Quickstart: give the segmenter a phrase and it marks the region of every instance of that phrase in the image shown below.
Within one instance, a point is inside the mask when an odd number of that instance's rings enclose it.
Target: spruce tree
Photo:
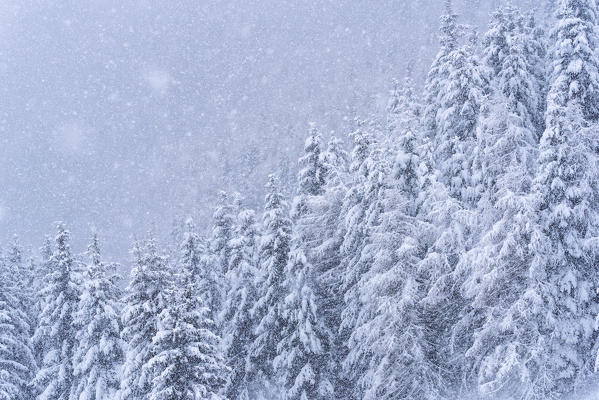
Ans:
[[[124,353],[123,346],[120,336],[121,329],[120,312],[120,291],[118,287],[119,278],[116,274],[116,264],[105,264],[101,259],[99,241],[95,233],[88,248],[89,261],[85,273],[79,307],[74,319],[74,323],[77,329],[76,337],[78,345],[74,355],[74,370],[78,385],[75,394],[76,398],[82,400],[102,400],[115,398],[120,382],[119,375],[120,367],[124,360]]]
[[[224,299],[224,295],[227,291],[225,276],[229,270],[231,253],[230,242],[233,233],[235,220],[235,207],[232,200],[225,192],[220,192],[219,197],[218,204],[213,214],[213,223],[211,235],[209,241],[209,251],[205,258],[206,268],[210,271],[211,279],[211,284],[209,297],[210,303],[207,304],[217,325],[220,330],[222,321],[219,321],[219,314],[221,310]]]
[[[77,269],[76,262],[71,253],[70,244],[70,234],[60,222],[55,242],[55,249],[48,262],[50,270],[46,284],[42,290],[41,294],[44,298],[43,305],[33,340],[42,350],[44,355],[37,373],[33,381],[36,391],[38,400],[69,400],[75,393],[75,380],[73,360],[74,353],[78,345],[74,323],[74,317],[77,310],[80,294],[75,273]]]
[[[344,303],[342,288],[343,277],[340,271],[344,268],[341,264],[341,247],[343,238],[338,234],[339,226],[343,223],[342,207],[347,188],[349,157],[343,148],[342,141],[334,137],[329,142],[326,151],[322,153],[323,163],[326,170],[326,181],[323,194],[312,202],[312,213],[317,216],[312,221],[318,224],[319,238],[311,250],[312,263],[317,266],[320,286],[325,295],[321,298],[320,307],[324,322],[331,336],[329,353],[328,368],[331,372],[330,379],[335,389],[335,397],[340,398],[346,398],[346,391],[350,387],[344,378],[341,367],[344,356],[344,340],[338,333]]]
[[[509,394],[513,389],[497,371],[510,363],[506,361],[503,367],[497,366],[494,351],[498,350],[488,344],[500,342],[505,335],[503,328],[510,309],[525,289],[530,261],[530,225],[532,218],[531,186],[536,166],[537,146],[536,102],[540,95],[530,59],[526,55],[527,34],[524,30],[523,17],[517,8],[508,8],[500,13],[509,16],[510,29],[505,28],[505,47],[502,62],[492,83],[492,91],[488,98],[487,109],[479,127],[477,153],[481,177],[480,198],[477,211],[480,215],[478,222],[481,239],[471,250],[462,255],[458,272],[462,277],[463,294],[470,300],[470,307],[464,314],[456,329],[468,327],[473,331],[473,341],[466,354],[473,378],[477,380],[481,390],[492,392],[503,386]]]
[[[254,210],[241,210],[237,218],[238,222],[229,245],[231,249],[230,267],[226,277],[230,289],[225,302],[222,320],[226,322],[223,334],[226,351],[226,363],[232,370],[224,392],[227,398],[232,400],[237,399],[250,400],[250,396],[253,377],[248,368],[249,356],[248,352],[253,339],[253,320],[251,316],[251,310],[257,300],[256,275],[258,235]]]
[[[281,339],[281,332],[284,322],[282,311],[285,293],[283,285],[285,268],[288,261],[291,230],[291,222],[287,216],[287,205],[283,196],[279,191],[278,183],[275,175],[270,175],[266,187],[268,191],[265,201],[261,232],[262,236],[259,245],[258,298],[251,311],[254,322],[254,339],[250,346],[250,361],[247,373],[256,376],[255,380],[263,385],[274,384],[275,372],[271,363],[276,355],[276,348]]]
[[[322,271],[312,263],[310,250],[319,244],[320,236],[319,225],[315,220],[314,207],[313,202],[319,200],[325,189],[326,169],[321,157],[320,144],[320,137],[313,127],[304,147],[304,155],[299,159],[300,169],[298,176],[298,191],[292,208],[293,228],[290,256],[285,272],[285,283],[286,294],[283,312],[284,322],[282,335],[273,364],[278,371],[285,389],[285,399],[326,399],[333,395],[334,389],[328,377],[327,364],[327,354],[330,348],[331,336],[326,326],[322,308],[324,294],[321,285]]]
[[[595,0],[562,0],[559,5],[556,12],[557,25],[550,35],[554,42],[551,78],[551,85],[548,102],[550,106],[565,107],[573,103],[580,109],[585,120],[596,121],[599,116],[599,99],[597,95],[599,88],[599,62],[597,58],[597,36],[596,29],[598,12]]]
[[[407,131],[399,139],[399,151],[395,158],[392,172],[385,179],[378,225],[374,226],[371,233],[372,241],[367,250],[372,256],[372,265],[363,275],[359,283],[360,293],[362,301],[356,325],[351,337],[349,358],[355,360],[358,368],[357,377],[364,399],[440,399],[440,379],[435,365],[429,358],[430,350],[421,316],[420,301],[425,295],[418,268],[419,261],[423,258],[425,250],[419,243],[420,224],[416,217],[419,209],[421,181],[419,175],[418,141],[414,133]]]
[[[185,223],[182,242],[179,246],[179,250],[178,263],[181,268],[191,271],[198,296],[201,298],[208,310],[210,318],[214,320],[216,310],[211,309],[209,305],[217,305],[220,301],[220,280],[221,274],[212,267],[212,259],[206,246],[205,240],[198,234],[193,220],[190,217]]]
[[[447,80],[448,76],[448,70],[445,65],[449,62],[449,55],[458,48],[459,27],[457,23],[457,16],[453,11],[451,0],[445,0],[445,12],[440,19],[440,31],[439,40],[441,46],[428,73],[425,86],[425,94],[423,116],[423,123],[426,134],[429,138],[434,138],[439,128],[438,117],[441,108],[442,100],[441,94],[442,88]]]
[[[10,251],[8,257],[2,260],[0,268],[0,399],[20,399],[25,400],[33,398],[30,383],[36,372],[36,363],[33,353],[30,337],[31,327],[27,309],[21,298],[21,289],[24,285],[26,277],[19,274],[8,274],[13,269],[9,266],[14,260],[14,251]]]
[[[122,325],[121,337],[127,344],[126,358],[123,370],[120,395],[122,399],[138,400],[148,398],[152,387],[149,377],[143,367],[156,354],[153,339],[158,330],[159,315],[166,306],[166,290],[169,285],[170,276],[165,258],[159,254],[154,238],[150,237],[143,247],[140,243],[136,243],[133,249],[134,265],[131,272],[131,279],[127,288],[124,303],[124,308],[121,319]]]
[[[221,398],[218,394],[224,383],[227,374],[220,348],[220,339],[214,332],[215,327],[203,302],[197,294],[198,290],[193,271],[181,266],[170,280],[171,284],[163,290],[166,303],[158,317],[157,329],[152,339],[152,356],[142,367],[143,374],[147,377],[151,388],[145,398],[152,400],[189,399],[217,399]]]

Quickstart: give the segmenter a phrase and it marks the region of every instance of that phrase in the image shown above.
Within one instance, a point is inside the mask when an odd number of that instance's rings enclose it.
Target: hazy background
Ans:
[[[54,234],[54,221],[64,220],[73,233],[75,251],[83,251],[92,228],[99,231],[108,257],[126,263],[134,235],[141,236],[152,227],[161,238],[167,238],[175,218],[193,214],[201,227],[208,224],[216,193],[221,189],[242,191],[250,206],[261,208],[265,178],[270,171],[284,171],[283,179],[291,182],[309,122],[315,122],[325,136],[336,135],[345,138],[354,116],[380,112],[385,106],[392,79],[410,75],[420,84],[438,48],[436,36],[443,0],[201,0],[145,1],[137,0],[53,1],[1,0],[0,11],[0,240],[4,243],[16,232],[24,244],[37,250],[46,234]],[[485,27],[489,10],[503,2],[494,0],[458,0],[455,7],[463,22]],[[527,0],[518,3],[539,4]]]

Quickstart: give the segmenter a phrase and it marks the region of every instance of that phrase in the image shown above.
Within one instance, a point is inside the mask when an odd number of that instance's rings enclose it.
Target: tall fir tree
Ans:
[[[215,400],[220,399],[219,392],[226,380],[227,370],[221,353],[220,338],[214,333],[215,327],[214,322],[209,317],[209,313],[198,294],[197,284],[192,270],[179,266],[170,280],[170,285],[163,289],[166,303],[158,317],[157,329],[152,339],[153,349],[151,358],[141,367],[150,385],[149,393],[144,397],[153,400],[162,400],[179,399],[184,400],[207,399]]]
[[[42,290],[41,294],[44,298],[43,305],[33,340],[42,350],[44,355],[39,369],[33,381],[37,394],[36,398],[40,400],[70,400],[75,394],[75,385],[76,379],[74,373],[73,356],[78,345],[74,323],[74,317],[78,307],[80,293],[75,274],[78,269],[70,248],[70,234],[60,222],[55,241],[55,249],[49,260],[49,273],[46,284]]]
[[[557,8],[556,15],[557,25],[552,32],[553,50],[549,106],[566,107],[573,103],[581,110],[584,120],[595,121],[599,118],[599,100],[596,95],[599,90],[599,62],[597,58],[597,6],[595,0],[561,0]],[[552,110],[547,110],[551,114]]]
[[[83,280],[83,285],[78,310],[73,321],[77,329],[76,336],[78,346],[74,354],[74,371],[77,382],[75,397],[80,400],[101,400],[114,399],[120,386],[120,367],[124,360],[124,347],[120,337],[121,329],[120,312],[121,308],[119,302],[121,293],[118,287],[119,278],[116,274],[116,264],[107,264],[101,260],[99,240],[95,233],[88,248],[89,260]]]
[[[502,387],[508,392],[514,389],[505,383],[515,376],[502,375],[509,363],[506,359],[502,359],[503,366],[497,363],[501,357],[509,357],[507,349],[500,350],[488,344],[499,343],[508,335],[504,329],[510,310],[526,286],[530,256],[530,225],[532,221],[531,186],[536,167],[538,126],[535,119],[538,108],[536,101],[542,97],[534,70],[536,61],[527,57],[528,34],[524,24],[524,16],[517,8],[509,7],[494,13],[495,25],[505,24],[503,31],[504,48],[502,52],[502,62],[492,80],[491,91],[478,133],[477,158],[480,177],[480,198],[476,212],[482,216],[477,219],[481,238],[471,250],[461,256],[458,272],[465,297],[470,300],[470,306],[463,316],[456,329],[467,327],[473,332],[473,342],[466,353],[472,381],[477,382],[482,392],[493,392]]]
[[[15,246],[11,246],[13,250],[9,251],[8,256],[0,262],[0,399],[11,399],[26,400],[34,398],[30,382],[35,375],[37,367],[30,338],[32,328],[27,308],[21,297],[22,293],[21,289],[26,285],[27,277],[15,272],[11,265],[14,261],[15,250]]]
[[[441,95],[444,84],[448,77],[448,71],[445,65],[449,62],[449,55],[458,48],[458,39],[460,31],[457,21],[457,16],[453,11],[452,0],[444,0],[445,12],[440,19],[440,30],[439,34],[440,48],[435,58],[426,78],[423,115],[423,123],[426,133],[429,138],[434,138],[439,128],[438,119],[438,115],[441,109],[442,99]]]
[[[144,367],[155,354],[153,339],[158,330],[159,316],[167,305],[166,290],[170,285],[169,281],[170,277],[166,259],[158,253],[155,240],[151,235],[143,247],[138,241],[133,248],[134,265],[131,271],[131,279],[127,288],[121,320],[122,324],[121,338],[127,343],[125,362],[122,375],[120,397],[124,400],[137,400],[149,398],[152,385]]]
[[[298,174],[298,190],[292,207],[293,231],[289,261],[286,267],[284,284],[286,292],[283,312],[284,320],[282,336],[277,348],[277,355],[273,362],[281,377],[286,399],[325,399],[333,396],[334,389],[328,377],[327,364],[327,355],[330,349],[331,335],[327,328],[322,308],[324,295],[321,284],[322,272],[313,262],[310,250],[317,245],[320,239],[319,224],[314,221],[316,217],[313,202],[318,202],[325,190],[326,174],[326,167],[321,156],[320,143],[320,135],[313,127],[305,143],[304,154],[299,160],[300,170]]]
[[[259,236],[256,225],[255,214],[253,210],[243,209],[237,217],[238,222],[229,245],[231,249],[230,267],[227,276],[229,291],[224,306],[222,319],[225,323],[223,337],[225,341],[226,363],[232,369],[224,393],[229,400],[247,400],[251,399],[253,378],[252,371],[248,369],[249,357],[248,351],[254,338],[253,331],[254,327],[251,315],[251,310],[257,300],[256,279],[257,251]]]
[[[281,339],[281,331],[284,325],[282,309],[285,293],[283,284],[285,276],[285,267],[288,261],[291,236],[291,222],[288,216],[288,209],[284,196],[280,193],[277,179],[274,175],[270,175],[266,187],[268,191],[265,201],[261,232],[262,234],[259,246],[259,265],[257,289],[258,298],[251,311],[254,322],[254,339],[250,346],[250,360],[248,368],[248,373],[264,386],[274,385],[275,372],[271,363],[276,355],[276,348]]]
[[[429,357],[430,349],[421,315],[420,301],[425,294],[418,268],[419,261],[423,258],[426,249],[420,245],[418,236],[422,225],[417,219],[420,199],[421,181],[419,174],[420,161],[417,151],[419,147],[416,135],[408,130],[400,137],[392,171],[385,179],[378,225],[373,226],[372,243],[369,247],[372,263],[359,282],[361,305],[356,326],[350,339],[350,358],[358,361],[358,366],[363,368],[357,375],[363,399],[440,399],[440,377],[433,362]]]
[[[209,241],[209,251],[204,261],[211,277],[211,283],[210,304],[207,304],[219,329],[222,321],[219,321],[218,317],[224,300],[223,296],[227,291],[225,276],[229,270],[231,253],[230,242],[233,233],[236,214],[234,200],[226,192],[220,192],[219,197],[218,204],[213,213],[213,224],[211,234]]]
[[[347,188],[349,157],[340,139],[333,137],[329,141],[326,151],[321,154],[326,172],[324,191],[322,195],[312,201],[311,210],[313,215],[319,216],[311,220],[318,225],[318,240],[311,249],[311,257],[313,264],[317,266],[320,287],[324,294],[321,298],[320,309],[324,322],[331,337],[329,341],[330,346],[328,354],[328,369],[331,373],[329,378],[335,390],[335,398],[347,398],[346,392],[350,386],[343,375],[341,366],[344,356],[344,341],[338,333],[343,307],[342,277],[341,252],[342,238],[338,233],[339,227],[343,220],[342,210]]]

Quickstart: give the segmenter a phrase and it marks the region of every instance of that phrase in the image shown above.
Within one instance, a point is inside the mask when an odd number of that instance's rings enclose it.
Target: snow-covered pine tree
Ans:
[[[70,234],[62,223],[59,223],[55,243],[55,249],[48,263],[50,269],[46,284],[42,290],[41,294],[44,298],[43,305],[33,339],[43,351],[43,358],[38,372],[33,380],[33,384],[36,390],[38,400],[70,400],[75,393],[75,381],[73,361],[73,356],[78,344],[76,338],[76,329],[74,325],[74,316],[77,310],[80,295],[75,275],[76,267],[76,262],[71,253],[70,244]]]
[[[442,102],[441,93],[442,87],[447,80],[448,76],[448,71],[445,65],[449,62],[449,55],[458,48],[459,27],[457,23],[457,16],[453,11],[451,0],[445,0],[445,12],[440,19],[440,29],[439,40],[441,46],[428,73],[425,86],[425,95],[423,113],[423,123],[426,134],[431,139],[435,137],[439,128],[438,123],[438,115],[440,111]]]
[[[0,269],[0,399],[28,400],[33,398],[30,383],[36,372],[36,364],[30,339],[31,330],[30,319],[27,308],[21,297],[21,290],[27,277],[17,273],[8,273],[14,269],[11,265],[15,260],[16,251],[19,247],[12,246],[11,250],[6,258],[1,260]]]
[[[397,81],[393,81],[393,89],[387,107],[387,127],[395,141],[399,136],[408,131],[413,132],[421,132],[420,128],[422,116],[422,107],[420,103],[420,99],[414,94],[414,82],[409,78],[405,78],[401,83]]]
[[[481,366],[479,377],[483,390],[493,392],[500,388],[510,389],[522,398],[537,399],[559,397],[574,390],[577,382],[587,374],[593,365],[590,353],[596,337],[592,327],[598,309],[595,291],[599,280],[595,268],[597,248],[591,237],[596,235],[598,222],[595,201],[597,194],[596,168],[588,168],[596,163],[595,142],[590,127],[596,112],[591,97],[597,98],[595,78],[596,70],[594,39],[584,36],[594,29],[596,10],[595,1],[563,0],[557,12],[558,23],[554,33],[553,66],[547,107],[546,128],[541,139],[537,171],[533,186],[532,216],[523,222],[521,217],[511,217],[510,237],[496,262],[510,261],[502,275],[519,281],[519,286],[510,286],[510,290],[519,289],[518,297],[509,305],[500,305],[502,313],[489,314],[498,330],[491,335],[484,329],[477,338],[479,345],[470,350],[481,352],[481,346],[491,347]],[[527,204],[510,199],[512,209],[526,211]],[[526,279],[518,279],[518,273]]]
[[[545,128],[545,115],[547,103],[546,99],[548,87],[547,76],[547,46],[545,30],[537,23],[533,12],[527,12],[525,18],[523,37],[524,57],[530,69],[529,74],[534,77],[533,82],[533,89],[536,94],[537,98],[535,102],[537,106],[536,110],[530,111],[533,122],[536,128],[538,142]]]
[[[35,328],[39,311],[36,304],[37,295],[34,288],[36,279],[34,265],[31,260],[25,260],[22,247],[17,236],[15,235],[6,253],[5,262],[9,273],[14,274],[7,277],[16,289],[15,294],[20,304],[19,308],[27,317],[27,322],[31,329],[30,336],[34,333]]]
[[[330,379],[335,389],[335,398],[348,398],[345,392],[350,386],[344,379],[341,366],[344,356],[344,341],[338,333],[343,307],[342,276],[341,255],[342,236],[338,235],[339,226],[343,222],[342,207],[347,190],[346,183],[348,176],[349,157],[340,139],[333,137],[329,141],[326,151],[321,154],[326,172],[324,191],[319,201],[312,201],[312,213],[320,217],[315,219],[314,223],[318,222],[319,238],[311,252],[312,263],[318,267],[319,283],[321,289],[325,294],[322,298],[320,304],[321,314],[329,332],[331,333],[328,368],[331,372]]]
[[[421,181],[419,175],[420,160],[417,151],[419,147],[416,134],[408,130],[399,137],[398,150],[392,173],[387,176],[383,191],[378,225],[374,226],[371,234],[372,242],[364,251],[372,254],[372,265],[363,275],[359,283],[361,304],[356,326],[350,339],[349,359],[355,360],[363,369],[356,374],[363,394],[362,399],[440,399],[440,378],[433,360],[429,359],[430,350],[421,316],[420,301],[425,294],[418,268],[419,261],[424,257],[426,249],[419,244],[420,223],[416,218],[419,209]]]
[[[599,91],[599,61],[597,57],[597,6],[595,0],[561,0],[556,11],[557,25],[550,35],[553,42],[553,51],[550,94],[549,105],[553,104],[557,107],[565,107],[575,102],[580,109],[585,120],[596,121],[599,117],[599,99],[596,95]]]
[[[334,389],[328,377],[330,372],[327,368],[331,336],[326,326],[321,307],[324,295],[320,281],[322,272],[310,259],[310,250],[319,244],[321,232],[317,231],[320,225],[315,218],[321,218],[314,213],[313,202],[318,202],[323,193],[326,176],[326,167],[321,156],[320,136],[313,127],[304,147],[304,155],[299,159],[300,170],[298,174],[298,189],[292,209],[293,230],[289,260],[285,270],[285,286],[286,294],[283,311],[284,321],[282,335],[273,364],[285,388],[285,398],[289,400],[312,399],[327,399],[333,396]]]
[[[122,400],[139,400],[148,398],[151,388],[151,383],[142,367],[155,355],[153,339],[157,332],[159,315],[166,306],[166,290],[170,284],[169,281],[170,277],[166,259],[158,253],[155,239],[150,235],[144,246],[137,242],[133,249],[134,265],[131,272],[131,279],[127,288],[121,320],[122,324],[121,338],[127,343],[126,358],[122,374],[120,395]]]
[[[225,382],[228,371],[224,364],[219,337],[214,333],[215,325],[209,317],[209,313],[198,294],[197,283],[192,270],[186,268],[190,264],[179,266],[171,280],[170,286],[162,290],[167,301],[159,315],[157,329],[152,339],[153,349],[151,358],[141,367],[150,384],[151,389],[143,399],[156,400],[184,400],[207,399],[214,400],[221,399],[219,392]]]
[[[254,328],[251,316],[251,310],[257,299],[256,281],[257,251],[259,236],[257,229],[254,210],[245,209],[240,211],[236,221],[238,221],[229,244],[231,251],[230,266],[226,277],[228,282],[229,292],[225,301],[222,318],[224,325],[223,337],[226,351],[225,355],[227,366],[231,368],[231,372],[224,393],[229,400],[249,400],[251,397],[253,377],[248,369],[250,343],[254,340]]]
[[[355,319],[359,306],[358,293],[356,285],[362,273],[363,264],[359,264],[361,252],[368,240],[365,220],[370,198],[365,195],[367,177],[369,176],[370,156],[374,147],[378,146],[373,133],[369,130],[364,121],[357,120],[356,129],[350,134],[353,143],[353,147],[350,159],[348,182],[341,205],[340,218],[337,228],[334,233],[334,240],[339,242],[338,265],[328,274],[340,280],[334,292],[338,298],[342,301],[337,331],[335,335],[336,348],[335,349],[336,357],[343,365],[340,378],[342,382],[336,383],[336,389],[339,397],[350,399],[358,398],[359,394],[355,388],[356,380],[346,362],[349,336],[354,327]]]
[[[291,231],[291,222],[288,216],[287,203],[279,190],[277,178],[270,174],[266,187],[268,191],[265,201],[261,232],[262,234],[259,246],[258,294],[258,298],[251,311],[254,327],[254,339],[250,346],[250,361],[248,367],[248,376],[256,376],[255,380],[259,385],[266,386],[274,383],[275,372],[271,364],[276,354],[276,348],[281,338],[281,332],[283,325],[282,307],[285,294],[283,283],[285,276],[285,267],[288,261]],[[260,390],[267,390],[270,388],[266,387]]]
[[[459,47],[448,54],[442,68],[447,79],[441,80],[441,86],[439,94],[440,106],[437,116],[437,132],[433,139],[434,149],[434,159],[440,174],[441,181],[447,185],[452,196],[461,201],[470,203],[473,197],[471,180],[472,176],[473,151],[476,139],[476,128],[478,121],[482,97],[486,89],[484,81],[481,76],[477,59],[472,44],[467,44]]]
[[[101,260],[99,240],[95,233],[88,248],[89,261],[84,275],[79,307],[74,319],[74,323],[77,329],[76,337],[78,345],[74,355],[74,371],[77,382],[75,398],[81,400],[103,400],[114,399],[120,386],[120,367],[124,360],[124,347],[120,336],[121,328],[119,299],[121,294],[118,285],[119,278],[116,274],[116,264],[107,264]]]
[[[509,393],[513,388],[508,383],[511,378],[515,385],[519,377],[502,374],[510,363],[507,359],[512,356],[506,348],[500,349],[489,344],[497,344],[510,335],[504,329],[514,304],[525,289],[531,260],[530,247],[530,225],[533,220],[530,193],[536,166],[537,146],[537,127],[534,114],[538,111],[537,99],[542,97],[535,82],[534,69],[526,55],[527,36],[524,30],[524,17],[518,9],[509,7],[494,14],[508,16],[510,27],[503,28],[505,40],[502,61],[492,82],[485,113],[478,131],[477,157],[481,175],[480,198],[478,205],[480,240],[470,251],[462,255],[458,269],[465,297],[470,300],[470,306],[455,329],[471,329],[474,340],[467,353],[469,360],[468,367],[483,391],[494,392],[502,387]],[[499,366],[497,361],[503,351],[503,357]]]
[[[209,318],[214,319],[214,312],[218,312],[210,309],[210,305],[219,303],[221,294],[219,280],[220,272],[212,268],[211,258],[206,247],[205,239],[198,234],[193,220],[190,217],[185,223],[182,242],[179,246],[179,250],[178,263],[181,268],[191,271],[195,281],[196,288],[200,297],[209,311]]]
[[[220,330],[222,322],[218,320],[224,299],[224,295],[227,291],[225,277],[229,268],[231,254],[230,241],[233,233],[236,214],[234,200],[226,192],[220,192],[219,197],[218,204],[213,213],[213,223],[211,235],[209,241],[209,250],[203,261],[211,276],[211,280],[213,284],[209,298],[210,303],[207,305],[215,322]]]

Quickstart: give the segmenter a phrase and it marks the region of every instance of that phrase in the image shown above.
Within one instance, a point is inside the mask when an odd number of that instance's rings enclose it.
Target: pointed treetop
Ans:
[[[457,15],[453,11],[452,4],[452,0],[445,0],[445,14],[442,15],[440,19],[441,24],[440,29],[440,41],[442,49],[447,53],[457,47],[458,39],[458,34]]]

